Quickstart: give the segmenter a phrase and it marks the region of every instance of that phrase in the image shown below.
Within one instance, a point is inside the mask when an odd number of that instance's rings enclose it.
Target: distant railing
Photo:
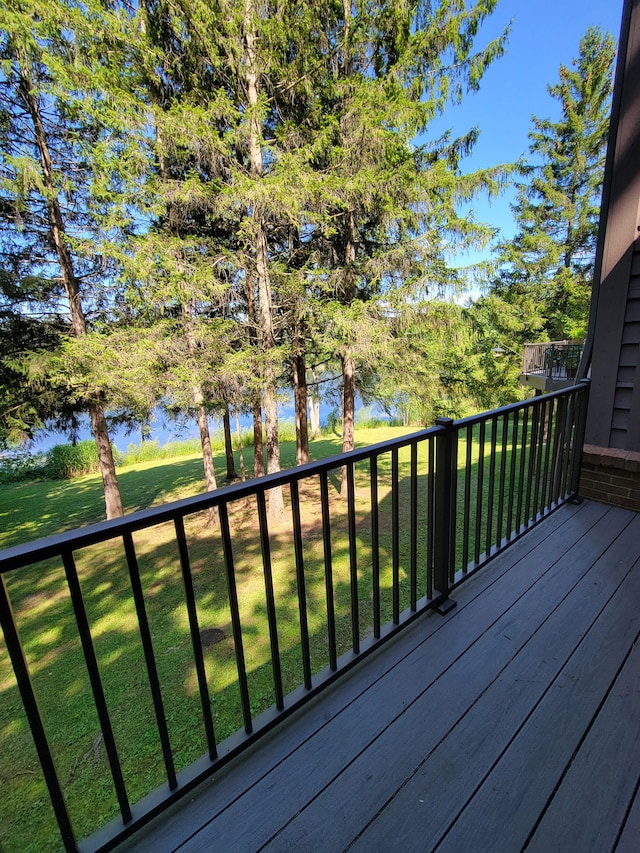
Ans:
[[[574,379],[576,375],[583,349],[583,344],[572,344],[566,341],[550,342],[530,344],[525,345],[523,356],[523,374],[544,376],[549,378],[562,379]]]
[[[452,589],[577,491],[588,388],[586,384],[458,421],[442,418],[434,428],[287,471],[7,550],[0,555],[0,617],[17,687],[1,687],[16,708],[24,707],[65,850],[77,850],[77,823],[88,838],[82,850],[108,850],[192,788],[426,609],[448,610]],[[78,763],[60,757],[68,727],[100,732],[96,742],[108,760],[90,767],[82,787],[90,787],[96,815],[119,813],[107,826],[86,826],[91,816],[78,815],[73,786]],[[269,492],[279,486],[284,489],[286,516],[273,522],[268,515]],[[145,778],[130,754],[134,740],[150,744]],[[39,695],[45,679],[60,681],[53,708]],[[124,698],[116,699],[114,687],[122,683],[144,691],[146,705],[127,688]],[[11,755],[11,733],[5,729],[0,752]],[[67,724],[61,735],[50,720],[62,712]],[[222,696],[235,711],[230,721],[222,718]],[[185,666],[164,663],[177,647]],[[346,471],[346,499],[339,496],[341,467]],[[105,653],[106,639],[116,636],[120,644]],[[28,788],[21,798],[29,817]],[[50,608],[45,626],[42,607]],[[125,734],[124,718],[134,729]]]

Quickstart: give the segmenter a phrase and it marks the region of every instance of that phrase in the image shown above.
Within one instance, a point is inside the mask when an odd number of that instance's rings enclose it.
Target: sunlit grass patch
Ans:
[[[237,661],[243,661],[252,718],[276,703],[279,683],[285,696],[304,682],[303,603],[306,611],[312,677],[372,634],[376,620],[383,624],[429,593],[427,581],[433,546],[433,446],[428,440],[413,452],[407,447],[353,464],[353,514],[350,519],[350,502],[340,494],[340,467],[326,475],[328,515],[321,513],[321,476],[313,475],[299,483],[301,560],[297,565],[292,519],[292,486],[283,487],[284,517],[261,531],[258,497],[236,499],[227,506],[241,642],[234,634],[228,571],[221,528],[210,523],[209,512],[196,512],[183,518],[189,564],[183,563],[173,521],[132,534],[172,754],[178,772],[208,751],[202,706],[210,711],[217,742],[241,729],[244,721]],[[63,790],[70,804],[75,832],[82,838],[118,812],[105,749],[62,564],[51,562],[9,575],[9,589]],[[128,795],[133,803],[167,780],[127,561],[121,540],[77,550],[74,558]],[[5,649],[0,646],[0,778],[10,780],[8,799],[0,801],[0,825],[8,827],[2,850],[56,850],[55,825]],[[507,469],[529,482],[529,456],[518,450],[501,451],[502,431],[498,425],[495,437],[487,427],[483,449],[473,431],[468,454],[464,434],[458,443],[458,477],[456,499],[459,569],[461,538],[473,539],[508,491]],[[160,464],[141,462],[124,472],[121,481],[126,501],[160,501],[168,494],[181,498],[202,488],[199,458]],[[68,502],[76,485],[75,516],[91,507],[93,482],[85,477],[64,483],[70,494],[49,482],[45,512],[40,513],[42,532],[53,532],[54,519],[64,528],[66,523],[48,503],[56,496]],[[4,534],[19,539],[35,520],[34,507],[16,516],[17,528]],[[311,445],[314,457],[339,452],[339,442],[325,438]],[[199,681],[193,651],[194,632],[203,649],[206,686]],[[387,428],[365,434],[372,444],[403,433]],[[184,580],[194,593],[195,617],[187,611]],[[284,446],[283,462],[294,461],[294,447]],[[495,472],[492,486],[481,477],[483,468]],[[374,573],[374,554],[379,562],[379,576]],[[461,475],[469,461],[469,481]],[[330,543],[330,563],[324,549]]]

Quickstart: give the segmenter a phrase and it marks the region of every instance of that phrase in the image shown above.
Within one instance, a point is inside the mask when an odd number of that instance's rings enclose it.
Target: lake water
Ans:
[[[172,421],[158,409],[151,424],[149,439],[158,441],[160,445],[175,441],[185,440],[199,437],[195,417],[189,420]],[[53,431],[43,432],[36,435],[28,450],[35,452],[46,451],[55,445],[69,443],[69,436],[63,432]],[[110,429],[110,438],[119,451],[124,452],[129,444],[139,444],[142,438],[140,429],[129,432],[123,426]],[[278,404],[278,420],[294,422],[295,418],[292,394],[283,393]],[[331,402],[320,401],[320,417],[321,425],[325,426],[329,416],[337,407]],[[88,416],[83,416],[78,436],[79,441],[92,438]],[[251,429],[253,425],[252,415],[240,415],[240,424],[242,429]],[[210,431],[222,430],[222,420],[209,416]],[[378,406],[367,407],[375,417],[388,417]],[[363,408],[362,400],[356,397],[356,412]],[[235,431],[235,416],[232,412],[232,431]]]

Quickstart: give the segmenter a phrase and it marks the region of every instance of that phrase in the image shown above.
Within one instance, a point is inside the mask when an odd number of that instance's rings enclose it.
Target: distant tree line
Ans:
[[[573,71],[561,67],[561,82],[550,90],[564,109],[561,122],[533,121],[531,162],[522,167],[516,217],[520,231],[501,251],[487,295],[468,308],[444,296],[465,289],[465,273],[450,266],[452,249],[487,245],[493,231],[459,213],[479,193],[500,194],[513,169],[504,165],[465,174],[460,166],[479,133],[428,138],[431,121],[481,83],[484,72],[504,51],[508,32],[478,48],[476,34],[497,0],[464,3],[267,0],[107,2],[103,0],[27,0],[19,6],[1,0],[0,19],[0,440],[9,441],[52,423],[73,433],[80,412],[89,413],[104,483],[107,518],[123,513],[108,430],[113,423],[146,424],[158,405],[198,421],[207,489],[217,487],[207,418],[211,412],[222,417],[230,457],[233,415],[253,413],[255,475],[279,470],[277,392],[286,385],[294,389],[298,463],[308,460],[307,398],[326,374],[341,376],[343,450],[352,449],[356,391],[402,413],[407,421],[428,423],[439,414],[457,414],[514,393],[510,378],[498,379],[486,342],[508,341],[514,350],[529,334],[579,334],[586,310],[614,49],[611,38],[589,29]],[[283,495],[272,489],[269,512],[280,513]]]

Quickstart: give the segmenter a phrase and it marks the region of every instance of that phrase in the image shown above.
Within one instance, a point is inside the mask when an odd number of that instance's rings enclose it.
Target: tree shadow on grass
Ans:
[[[62,566],[53,560],[9,577],[9,590],[41,711],[77,836],[85,837],[118,812],[100,726],[96,713]],[[121,541],[86,548],[75,554],[85,605],[129,795],[133,803],[162,783],[165,777],[128,572]],[[185,767],[207,751],[179,558],[172,523],[134,534],[136,549],[176,770]],[[5,648],[0,651],[0,772],[4,790],[0,814],[4,850],[56,850],[60,843]],[[224,739],[243,725],[225,566],[220,532],[209,527],[205,513],[186,519],[191,569],[201,631],[218,630],[224,637],[204,650],[211,706],[217,739]],[[274,703],[275,695],[261,546],[254,505],[241,502],[231,510],[236,579],[251,712],[255,716]],[[283,690],[288,694],[303,681],[297,582],[291,529],[286,522],[269,534]],[[317,485],[306,496],[309,506],[303,532],[307,554],[305,582],[313,672],[323,669],[329,660],[322,536],[318,534]],[[346,649],[350,637],[348,548],[338,542],[345,528],[342,502],[332,493],[336,511],[333,529],[336,632],[339,651]]]

